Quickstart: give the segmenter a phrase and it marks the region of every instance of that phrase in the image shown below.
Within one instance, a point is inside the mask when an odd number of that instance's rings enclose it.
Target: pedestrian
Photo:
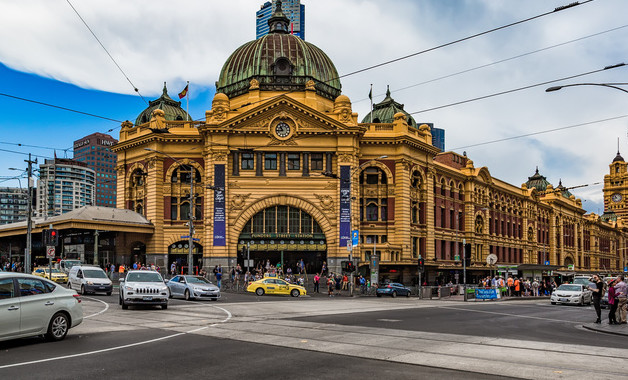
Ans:
[[[588,289],[592,291],[592,297],[594,306],[596,313],[597,318],[594,323],[601,324],[601,311],[600,302],[603,295],[603,291],[604,285],[600,279],[598,275],[593,275],[592,281],[595,286],[589,286]]]
[[[340,275],[341,274],[339,274],[335,276],[334,281],[335,279],[336,294],[339,295],[341,294],[342,278]]]
[[[538,297],[539,295],[539,283],[536,278],[535,278],[531,285],[532,291],[534,297]]]
[[[615,290],[618,302],[618,308],[617,312],[618,320],[618,324],[627,324],[627,303],[628,287],[624,280],[624,275],[619,275],[616,280]]]
[[[616,317],[616,313],[618,308],[618,304],[619,304],[614,286],[617,282],[616,279],[611,279],[608,284],[608,303],[610,307],[608,318],[609,320],[608,324],[619,324]]]
[[[176,275],[176,263],[174,260],[171,264],[170,271],[172,276]]]
[[[320,278],[319,273],[316,273],[315,277],[314,275],[314,291],[315,293],[319,293],[319,288]]]
[[[507,282],[508,290],[508,295],[513,297],[515,289],[514,288],[514,280],[511,275],[510,277],[509,275]]]
[[[332,275],[330,273],[330,275],[327,279],[328,293],[329,297],[333,297],[334,285],[334,280]]]
[[[365,294],[366,290],[366,279],[361,275],[360,274],[359,281],[359,282],[361,289],[362,294]]]
[[[220,265],[218,265],[216,269],[216,273],[215,273],[217,285],[218,288],[221,289],[222,270],[222,269]]]
[[[348,288],[348,278],[346,274],[344,274],[342,278],[342,290],[347,290]]]

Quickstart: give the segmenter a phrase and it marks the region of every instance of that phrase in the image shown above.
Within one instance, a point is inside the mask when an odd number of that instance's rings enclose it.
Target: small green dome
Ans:
[[[171,121],[179,121],[191,120],[186,111],[181,108],[181,103],[172,99],[168,96],[166,84],[164,82],[163,92],[160,98],[149,102],[149,107],[142,111],[136,119],[135,126],[149,122],[153,112],[156,109],[160,109],[164,111],[166,120]]]
[[[406,115],[408,125],[417,129],[417,124],[413,117],[409,113],[404,110],[404,105],[396,102],[392,97],[388,86],[385,99],[381,102],[373,105],[372,118],[371,117],[371,113],[366,114],[361,123],[371,123],[371,119],[373,123],[393,123],[394,119],[394,115],[400,112]]]
[[[256,40],[247,43],[235,50],[223,65],[219,78],[216,84],[217,93],[224,93],[230,98],[247,93],[251,85],[251,80],[256,79],[259,83],[259,89],[263,91],[304,91],[308,80],[314,80],[316,92],[320,95],[333,100],[341,94],[341,85],[338,73],[331,59],[320,49],[314,45],[303,40],[295,35],[289,34],[289,20],[281,10],[281,1],[277,1],[277,7],[269,21],[270,30],[268,34]]]
[[[528,177],[528,182],[527,180],[526,185],[528,189],[535,188],[539,191],[543,192],[547,190],[547,186],[551,184],[545,179],[547,178],[539,174],[538,166],[534,175],[530,177]]]

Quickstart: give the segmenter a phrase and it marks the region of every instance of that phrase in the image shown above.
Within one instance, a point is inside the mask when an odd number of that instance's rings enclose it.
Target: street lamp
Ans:
[[[351,184],[352,179],[356,172],[360,170],[360,169],[374,161],[381,159],[384,159],[388,157],[387,155],[382,155],[378,157],[371,159],[363,163],[353,170],[350,174],[348,180],[342,179],[336,174],[326,171],[320,173],[324,176],[339,179],[343,182]],[[354,272],[350,272],[350,296],[353,296],[354,292]],[[353,259],[352,250],[349,253],[349,261],[353,263]],[[376,247],[376,243],[374,240],[374,249],[373,253],[375,256],[376,250],[375,252]],[[350,212],[350,219],[351,217],[351,207],[349,208]],[[352,244],[352,242],[348,242],[348,244]]]
[[[560,86],[556,86],[550,87],[545,90],[547,92],[553,92],[561,90],[562,88],[580,86],[597,86],[613,88],[621,91],[624,92],[628,93],[628,90],[625,89],[617,86],[622,85],[628,85],[628,83],[577,83],[575,84],[569,84]]]

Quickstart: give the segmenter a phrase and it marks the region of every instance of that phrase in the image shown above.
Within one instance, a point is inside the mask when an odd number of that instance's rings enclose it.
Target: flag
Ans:
[[[178,94],[179,99],[185,98],[188,92],[189,82],[184,89]]]
[[[371,88],[368,96],[371,101],[372,99],[372,86],[371,84]]]

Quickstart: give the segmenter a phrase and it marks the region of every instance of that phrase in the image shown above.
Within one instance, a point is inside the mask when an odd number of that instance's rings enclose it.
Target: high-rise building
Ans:
[[[436,147],[440,149],[441,151],[445,151],[445,130],[440,128],[434,128],[432,123],[426,123],[430,126],[432,135],[432,144]]]
[[[0,224],[8,224],[26,220],[27,215],[28,193],[28,188],[12,188],[6,187],[4,188],[0,188]]]
[[[74,141],[74,160],[86,164],[88,168],[94,170],[96,175],[96,206],[115,207],[116,203],[116,168],[117,156],[111,151],[111,147],[117,143],[117,140],[107,134],[99,133],[95,133],[78,140]]]
[[[40,177],[38,181],[38,187],[36,207],[37,215],[42,216],[52,216],[59,215],[84,206],[95,204],[95,195],[96,175],[95,171],[87,167],[87,164],[70,159],[58,159],[46,160],[44,164],[40,165]]]
[[[300,4],[300,0],[284,0],[282,3],[282,10],[284,15],[290,19],[289,32],[305,40],[305,5]],[[276,5],[276,0],[268,1],[262,5],[260,10],[256,12],[256,40],[269,33],[269,26],[268,22],[273,12]]]

